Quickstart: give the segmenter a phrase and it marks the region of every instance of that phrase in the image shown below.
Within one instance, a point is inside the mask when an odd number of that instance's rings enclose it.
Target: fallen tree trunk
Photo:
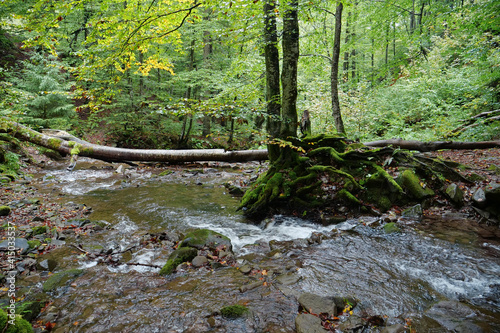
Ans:
[[[444,149],[454,149],[458,150],[471,149],[477,149],[500,148],[500,140],[494,141],[470,142],[437,141],[428,142],[416,141],[412,140],[392,139],[387,140],[382,140],[364,143],[364,145],[371,147],[382,147],[391,146],[395,148],[398,148],[410,150],[415,150],[423,152],[434,151]]]
[[[116,148],[74,141],[67,141],[60,138],[49,136],[38,132],[18,123],[4,119],[0,130],[8,133],[20,139],[51,149],[55,150],[63,154],[69,154],[83,156],[108,161],[147,161],[176,163],[183,162],[206,161],[242,162],[267,160],[267,150],[227,151],[223,149],[204,149],[182,150],[137,149]]]

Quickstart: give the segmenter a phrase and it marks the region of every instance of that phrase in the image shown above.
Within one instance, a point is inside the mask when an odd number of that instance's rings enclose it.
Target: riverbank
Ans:
[[[228,191],[243,186],[265,169],[265,165],[225,165],[197,164],[156,168],[146,164],[132,169],[125,165],[108,168],[107,164],[82,161],[74,173],[65,173],[65,162],[55,165],[48,160],[45,170],[31,169],[32,176],[1,187],[1,202],[17,202],[10,215],[1,220],[19,224],[19,239],[40,240],[41,245],[19,256],[16,266],[20,268],[18,290],[19,304],[28,301],[40,305],[42,313],[34,323],[39,331],[55,324],[53,331],[96,332],[115,330],[141,332],[162,328],[166,331],[179,332],[231,331],[236,332],[291,332],[296,329],[295,318],[299,315],[298,302],[301,294],[312,292],[318,296],[345,297],[356,294],[360,302],[349,321],[355,329],[367,325],[374,333],[383,330],[372,327],[379,316],[385,325],[411,326],[405,319],[413,319],[413,327],[442,327],[456,309],[496,325],[485,313],[491,311],[490,317],[499,311],[494,304],[495,286],[484,291],[488,299],[478,301],[468,300],[465,306],[451,295],[441,296],[425,285],[416,288],[430,300],[419,300],[416,304],[430,312],[428,316],[409,313],[414,301],[405,297],[413,292],[411,285],[400,288],[394,274],[378,281],[385,274],[380,268],[364,267],[366,258],[407,262],[414,255],[405,248],[394,250],[404,243],[418,248],[420,243],[428,265],[405,273],[410,275],[433,267],[431,246],[444,246],[441,239],[447,244],[443,251],[456,250],[455,246],[479,246],[480,250],[494,253],[500,237],[496,229],[466,219],[459,210],[448,212],[448,228],[440,228],[443,219],[418,223],[396,219],[399,230],[394,233],[384,231],[385,221],[378,218],[353,220],[325,231],[290,241],[274,241],[270,238],[255,239],[242,246],[236,265],[214,270],[188,268],[166,278],[159,276],[154,268],[134,269],[113,265],[113,261],[133,263],[132,259],[161,267],[181,235],[171,225],[173,219],[181,218],[180,223],[211,218],[217,222],[229,214],[228,225],[241,223],[240,217],[229,212],[229,205],[237,205],[237,199],[232,199]],[[251,310],[251,316],[236,320],[224,318],[218,311],[231,303],[246,306]],[[41,285],[57,272],[69,271],[71,275],[56,288],[43,292]],[[385,259],[381,253],[373,254],[363,253],[383,241],[387,241],[392,254]],[[455,272],[446,282],[457,288],[462,283],[472,288],[463,272]],[[281,216],[265,221],[264,229],[283,229],[288,221]],[[368,304],[376,280],[379,289],[389,288],[375,304]],[[417,238],[418,230],[425,230],[425,234],[439,234],[431,243]],[[152,188],[151,195],[161,199],[147,203],[143,197],[142,187]],[[408,305],[400,305],[391,296],[396,290]],[[175,202],[166,209],[158,206],[158,202]],[[206,197],[195,205],[203,206],[201,214],[192,202]],[[340,326],[340,320],[331,319],[333,329]],[[109,225],[96,223],[105,216]],[[452,244],[449,239],[450,227],[454,232]],[[241,267],[246,265],[251,269],[242,274]],[[248,231],[244,231],[233,239],[241,239]],[[84,189],[75,186],[80,182],[86,184]],[[450,274],[431,271],[430,275]],[[371,239],[378,241],[364,248]],[[183,217],[187,209],[195,211]],[[82,178],[69,177],[80,173]],[[111,258],[103,257],[110,250]],[[401,258],[396,258],[397,252],[403,253]],[[372,318],[373,323],[367,324],[367,318]],[[123,210],[133,204],[132,210]],[[370,277],[363,283],[363,276]],[[84,193],[96,193],[90,197]],[[461,231],[466,226],[473,228]]]

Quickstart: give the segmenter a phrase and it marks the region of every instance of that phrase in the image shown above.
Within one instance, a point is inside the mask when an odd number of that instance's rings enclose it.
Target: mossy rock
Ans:
[[[218,247],[225,246],[225,250],[232,250],[231,240],[227,237],[217,232],[207,229],[198,229],[188,233],[180,243],[179,247],[190,247],[198,249],[207,248],[214,250]]]
[[[33,232],[33,234],[34,236],[43,234],[47,232],[47,226],[36,226],[32,228]]]
[[[428,187],[423,188],[422,183],[418,176],[411,170],[407,169],[400,175],[399,179],[399,183],[410,195],[419,200],[423,200],[424,199],[432,196],[435,194],[433,190]]]
[[[0,216],[8,216],[10,214],[11,210],[12,209],[8,206],[3,205],[1,206],[0,207]]]
[[[0,332],[5,333],[32,333],[33,329],[30,323],[24,319],[23,319],[21,315],[16,314],[14,319],[14,325],[10,325],[9,323],[12,319],[6,312],[0,309]]]
[[[173,273],[178,265],[184,262],[188,262],[195,258],[198,254],[197,249],[190,247],[180,247],[172,253],[166,263],[162,268],[159,273],[161,275],[168,275]]]
[[[387,233],[394,233],[399,232],[401,231],[398,225],[394,222],[392,222],[385,224],[383,227],[384,232]]]
[[[169,175],[173,173],[174,172],[170,170],[166,170],[162,172],[158,175],[161,176],[165,176]]]
[[[247,307],[240,305],[230,305],[232,306],[228,306],[221,308],[220,312],[222,316],[226,317],[227,318],[238,318],[243,316],[249,312],[249,310]]]
[[[32,241],[28,241],[28,244],[30,249],[34,249],[40,246],[41,244],[42,243],[38,240],[30,240]]]
[[[70,269],[72,270],[63,271],[55,274],[50,277],[43,285],[42,291],[47,292],[52,291],[59,287],[63,285],[68,281],[73,280],[84,273],[84,270],[80,269]]]

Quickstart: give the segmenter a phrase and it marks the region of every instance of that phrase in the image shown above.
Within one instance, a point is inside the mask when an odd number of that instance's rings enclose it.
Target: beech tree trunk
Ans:
[[[339,101],[338,88],[338,74],[340,51],[341,26],[343,5],[340,1],[336,8],[335,21],[335,34],[334,41],[333,54],[331,68],[331,91],[332,109],[332,113],[335,123],[336,129],[339,134],[345,134],[345,130],[341,114]]]
[[[299,0],[290,0],[287,5],[283,15],[283,35],[282,40],[283,58],[281,78],[282,90],[282,119],[280,137],[284,139],[297,136],[298,118],[296,105],[297,97],[297,71],[299,55],[299,35],[298,12]]]
[[[276,21],[276,5],[275,0],[266,0],[264,4],[264,40],[265,42],[264,51],[266,71],[266,101],[267,105],[266,110],[267,116],[266,129],[271,139],[279,137],[280,127],[281,105],[280,78],[278,42],[277,26]],[[279,146],[270,144],[268,145],[269,157],[272,160],[278,159],[279,153]]]
[[[223,149],[209,149],[175,150],[137,149],[116,148],[86,143],[83,141],[78,142],[74,141],[69,141],[37,132],[18,123],[1,119],[6,126],[0,126],[0,132],[5,131],[18,138],[47,148],[55,150],[63,154],[70,154],[73,149],[78,151],[78,155],[108,161],[146,161],[175,163],[184,162],[207,161],[242,162],[267,160],[267,150],[227,151]]]
[[[470,149],[477,149],[500,148],[500,140],[494,141],[472,142],[464,142],[442,141],[425,142],[419,141],[396,139],[392,139],[388,140],[382,140],[364,143],[364,145],[371,147],[382,147],[391,146],[403,149],[410,150],[415,150],[423,152],[434,151],[444,149],[453,149],[457,150]]]

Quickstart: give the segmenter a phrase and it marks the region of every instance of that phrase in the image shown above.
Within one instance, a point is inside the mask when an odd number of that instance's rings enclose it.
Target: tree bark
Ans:
[[[266,129],[271,139],[279,137],[280,127],[281,101],[280,82],[279,53],[277,45],[278,41],[276,19],[276,5],[275,0],[266,0],[264,4],[264,38],[265,42],[264,51],[266,71],[266,110],[267,116]],[[268,145],[269,157],[271,161],[277,160],[279,153],[279,146],[272,144]]]
[[[472,142],[464,142],[442,141],[425,142],[419,141],[410,140],[410,141],[399,139],[391,139],[387,140],[382,140],[364,143],[364,145],[371,147],[382,147],[391,146],[403,149],[410,150],[415,150],[423,152],[434,151],[444,149],[453,149],[458,150],[473,149],[477,149],[500,148],[500,140],[494,141]]]
[[[33,130],[18,123],[2,119],[2,126],[0,126],[0,132],[6,132],[20,139],[51,149],[55,150],[63,154],[70,154],[75,147],[78,151],[78,155],[107,161],[146,161],[175,163],[184,162],[207,161],[242,162],[267,160],[267,150],[229,151],[220,149],[169,150],[143,149],[135,149],[117,148],[85,143],[79,143],[75,141],[68,141],[40,133]]]
[[[299,35],[298,12],[298,0],[290,0],[286,6],[283,16],[283,36],[282,40],[283,58],[283,62],[281,80],[283,94],[282,99],[282,119],[280,137],[284,139],[297,136],[298,117],[296,105],[297,95],[297,71],[299,55]]]
[[[331,70],[331,89],[332,109],[332,113],[335,123],[336,129],[339,134],[345,134],[345,130],[343,122],[341,115],[338,92],[338,72],[339,64],[340,48],[340,44],[342,20],[342,15],[343,5],[341,1],[337,6],[336,10],[335,19],[335,32],[333,52]]]

